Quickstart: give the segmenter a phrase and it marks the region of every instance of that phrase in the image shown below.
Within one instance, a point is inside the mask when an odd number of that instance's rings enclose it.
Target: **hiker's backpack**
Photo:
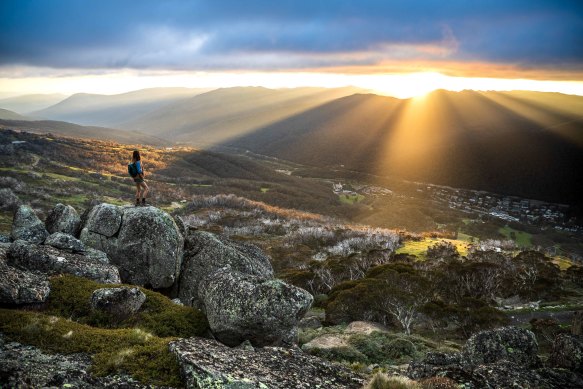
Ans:
[[[128,172],[131,177],[136,177],[138,174],[138,169],[135,163],[129,163],[128,166]]]

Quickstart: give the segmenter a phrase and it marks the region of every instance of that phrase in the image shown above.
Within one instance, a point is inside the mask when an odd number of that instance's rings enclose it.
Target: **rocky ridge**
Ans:
[[[11,238],[0,244],[0,304],[16,307],[28,304],[42,304],[50,294],[49,276],[69,274],[111,284],[113,288],[96,290],[91,301],[93,309],[100,310],[121,320],[139,311],[146,298],[137,288],[114,285],[122,282],[154,288],[162,288],[173,297],[182,297],[176,302],[200,307],[209,318],[210,328],[215,337],[228,345],[199,338],[180,339],[171,348],[176,355],[187,383],[198,381],[191,366],[204,366],[204,361],[184,357],[182,350],[192,355],[192,345],[206,345],[219,355],[228,356],[228,360],[214,359],[212,376],[241,376],[240,382],[265,382],[271,387],[310,387],[308,382],[321,382],[322,388],[359,387],[364,381],[361,377],[347,369],[304,354],[293,346],[297,339],[297,325],[314,300],[308,292],[274,278],[269,258],[256,246],[232,241],[226,238],[181,227],[169,215],[155,207],[120,207],[109,204],[97,204],[80,217],[72,207],[58,204],[43,223],[29,206],[21,205],[16,209]],[[77,364],[71,357],[58,355],[48,356],[38,349],[13,342],[1,342],[0,358],[7,363],[0,373],[1,384],[20,385],[23,381],[42,386],[71,384],[80,387],[141,387],[125,378],[98,379],[87,373],[89,362],[87,356],[79,356]],[[193,387],[209,388],[207,379]],[[268,347],[264,349],[255,347],[279,345],[292,348]],[[287,369],[295,369],[296,374],[286,375]],[[53,375],[47,369],[52,363],[55,367]],[[228,348],[241,343],[246,346],[234,349]],[[307,368],[308,375],[299,374]]]

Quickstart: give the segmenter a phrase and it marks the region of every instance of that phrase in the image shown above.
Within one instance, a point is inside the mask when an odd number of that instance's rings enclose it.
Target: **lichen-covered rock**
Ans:
[[[314,316],[309,316],[311,317],[305,317],[300,320],[298,324],[298,327],[302,329],[317,329],[322,327],[322,323],[320,319],[318,317]]]
[[[96,388],[153,389],[157,387],[150,385],[143,385],[128,375],[114,375],[99,377],[91,374],[91,355],[82,353],[64,355],[52,353],[45,353],[36,347],[24,345],[16,342],[6,342],[0,333],[0,386],[8,388],[81,388],[85,389]]]
[[[312,304],[314,298],[306,291],[276,279],[266,279],[254,275],[241,273],[227,268],[223,268],[209,275],[200,282],[199,295],[211,329],[216,338],[227,345],[235,346],[248,339],[254,346],[279,345],[283,343]]]
[[[85,257],[105,264],[109,264],[110,263],[109,258],[108,258],[106,253],[102,251],[91,248],[86,248],[83,254]]]
[[[99,204],[88,213],[86,222],[81,231],[80,239],[87,246],[105,252],[111,263],[119,267],[121,277],[124,282],[140,285],[146,285],[155,288],[167,288],[173,285],[179,276],[182,260],[184,241],[173,219],[166,213],[155,207],[119,207],[109,204]],[[114,226],[109,228],[109,223]]]
[[[89,213],[85,227],[89,231],[107,237],[111,237],[117,234],[120,228],[122,221],[122,215],[123,213],[121,208],[112,204],[102,203],[93,207]]]
[[[198,297],[199,284],[203,278],[223,267],[229,267],[235,271],[267,278],[274,278],[273,269],[268,257],[256,246],[232,241],[207,232],[193,231],[186,240],[184,257],[179,284],[178,297],[187,305],[200,308]]]
[[[65,233],[59,232],[54,232],[46,238],[44,244],[49,245],[58,249],[70,251],[74,253],[81,253],[86,251],[85,245],[82,242],[71,235]]]
[[[365,382],[363,377],[347,368],[306,354],[298,349],[287,349],[275,347],[268,347],[255,349],[249,348],[241,348],[233,349],[225,346],[215,341],[201,338],[188,338],[169,343],[170,349],[177,357],[187,389],[208,389],[212,388],[233,389],[261,388],[278,389],[309,389],[314,388],[341,389],[361,388]]]
[[[51,235],[56,232],[60,232],[71,235],[75,235],[79,227],[81,220],[79,215],[75,209],[71,206],[58,203],[49,213],[45,221],[46,228]]]
[[[579,373],[583,373],[583,337],[581,336],[569,334],[558,334],[554,341],[552,351],[549,358],[549,364],[553,367],[568,369]]]
[[[504,327],[491,330],[481,331],[471,336],[464,346],[462,353],[467,364],[474,365],[493,363],[502,360],[513,362],[528,368],[541,365],[538,356],[538,344],[535,336],[531,331],[517,327]]]
[[[451,379],[468,389],[495,388],[583,388],[583,378],[575,372],[563,368],[541,367],[536,353],[537,348],[533,343],[533,337],[525,330],[514,327],[507,327],[491,331],[484,331],[474,335],[469,339],[461,353],[450,354],[437,352],[428,353],[422,361],[415,361],[410,363],[407,373],[407,377],[418,380],[429,377],[443,376]],[[500,344],[506,348],[505,352],[500,350]],[[565,345],[558,345],[559,349]]]
[[[117,287],[115,288],[103,288],[95,290],[92,295],[90,304],[93,309],[106,313],[112,316],[117,320],[120,321],[136,313],[141,307],[146,300],[146,296],[138,287]]]
[[[37,274],[12,267],[7,265],[7,253],[8,249],[0,248],[0,304],[6,304],[13,305],[35,303],[40,303],[45,301],[50,292],[49,278],[41,274]]]
[[[8,264],[15,267],[25,270],[39,271],[48,275],[61,274],[65,273],[94,280],[103,283],[121,283],[120,279],[118,269],[114,266],[95,261],[78,254],[74,254],[58,250],[51,246],[31,244],[22,240],[19,240],[12,243],[8,252]]]
[[[38,244],[42,243],[49,234],[46,230],[44,224],[37,216],[30,206],[25,205],[21,205],[16,212],[13,219],[11,235],[12,240],[24,240],[29,242]]]

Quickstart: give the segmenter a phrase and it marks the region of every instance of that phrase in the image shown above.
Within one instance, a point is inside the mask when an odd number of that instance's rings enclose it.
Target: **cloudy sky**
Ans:
[[[83,87],[86,91],[115,92],[143,87],[168,85],[201,86],[222,86],[252,84],[271,86],[366,84],[376,85],[384,83],[405,88],[408,83],[426,84],[434,82],[471,87],[475,85],[532,86],[583,94],[583,1],[490,0],[479,1],[297,0],[226,0],[204,1],[170,0],[1,0],[0,5],[0,88],[4,93],[61,91],[69,94]]]

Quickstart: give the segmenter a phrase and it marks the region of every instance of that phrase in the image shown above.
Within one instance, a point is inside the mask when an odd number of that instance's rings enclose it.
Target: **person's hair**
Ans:
[[[135,161],[139,161],[141,158],[140,159],[140,154],[138,150],[134,150],[133,153],[132,159]]]

